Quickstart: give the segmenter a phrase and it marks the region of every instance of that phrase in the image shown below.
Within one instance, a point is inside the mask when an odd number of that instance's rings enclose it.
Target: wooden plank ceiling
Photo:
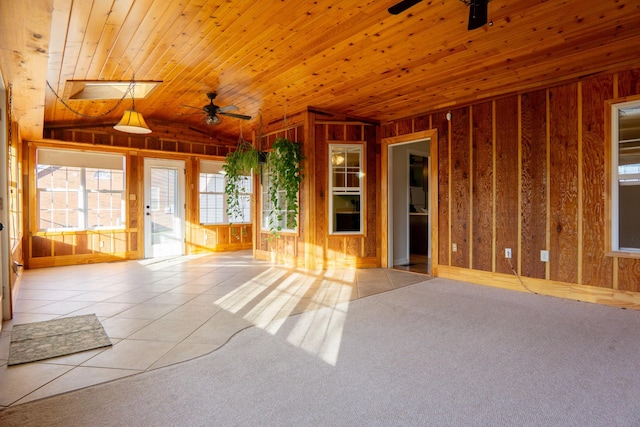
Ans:
[[[257,126],[261,115],[265,124],[311,106],[352,116],[383,121],[471,102],[480,99],[557,83],[594,73],[637,65],[640,61],[640,3],[636,0],[492,0],[488,5],[490,24],[475,30],[467,30],[469,7],[459,0],[423,1],[397,16],[386,12],[397,0],[379,1],[351,0],[280,1],[138,0],[37,0],[29,1],[1,1],[0,65],[5,83],[12,85],[12,113],[20,122],[23,138],[41,138],[43,126],[70,124],[115,123],[131,103],[114,100],[66,100],[68,105],[89,118],[70,112],[47,87],[47,82],[64,99],[66,82],[73,80],[143,80],[163,82],[145,99],[136,101],[136,108],[151,122],[178,122],[205,130],[204,114],[183,105],[201,107],[208,103],[206,92],[217,92],[217,106],[236,105],[236,113],[253,116],[249,122],[225,116],[212,132],[232,138]]]

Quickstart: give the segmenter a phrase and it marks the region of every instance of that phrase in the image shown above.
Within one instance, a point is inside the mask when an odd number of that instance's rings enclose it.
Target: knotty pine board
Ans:
[[[496,134],[495,149],[496,155],[495,162],[496,180],[495,189],[495,222],[496,272],[505,273],[512,273],[512,269],[505,257],[505,248],[511,248],[512,252],[511,264],[516,268],[518,256],[518,225],[520,218],[518,214],[518,184],[519,180],[518,171],[518,96],[511,97],[495,100],[495,126]]]
[[[492,271],[493,213],[493,142],[492,127],[493,107],[491,102],[485,102],[471,107],[472,119],[472,172],[473,176],[472,185],[472,242],[473,240],[472,251],[473,268],[479,270]]]
[[[449,196],[450,192],[450,180],[449,171],[450,163],[448,122],[445,113],[437,113],[432,116],[433,127],[437,129],[438,135],[437,141],[431,141],[438,144],[438,164],[431,163],[431,168],[437,168],[438,172],[437,193],[438,191],[438,222],[437,226],[438,232],[438,262],[442,265],[450,265],[450,255],[451,243],[449,239],[450,227],[449,221],[450,205],[450,200]],[[430,212],[434,209],[433,205],[429,207]],[[435,189],[432,184],[431,190]]]
[[[581,85],[582,131],[582,210],[583,230],[581,238],[582,246],[582,284],[586,285],[604,287],[612,287],[613,279],[613,263],[611,257],[606,256],[605,227],[605,161],[604,154],[605,150],[604,119],[604,101],[613,98],[613,77],[609,75],[584,80]]]
[[[550,237],[550,279],[570,283],[578,283],[578,130],[577,83],[561,86],[549,90],[550,154],[550,197],[551,215],[549,219]]]
[[[548,249],[546,245],[547,215],[547,180],[546,105],[546,90],[541,90],[521,95],[521,148],[522,152],[521,167],[521,271],[521,276],[544,279],[546,272],[545,263],[540,261],[540,250]]]
[[[451,248],[451,266],[470,268],[470,253],[469,236],[471,224],[470,211],[470,140],[470,114],[469,107],[453,110],[452,115],[451,167],[451,243],[457,245],[456,253]]]

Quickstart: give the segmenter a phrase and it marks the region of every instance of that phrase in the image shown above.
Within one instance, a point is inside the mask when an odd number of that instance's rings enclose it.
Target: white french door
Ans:
[[[144,165],[144,226],[145,258],[179,256],[184,254],[185,182],[185,162],[181,160],[173,160],[145,158]]]

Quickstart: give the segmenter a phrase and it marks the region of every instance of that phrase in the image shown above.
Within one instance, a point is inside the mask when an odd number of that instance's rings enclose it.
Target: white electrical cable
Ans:
[[[531,293],[537,294],[537,292],[535,292],[528,288],[524,283],[517,272],[513,266],[510,258],[507,258],[509,264],[514,274],[524,289]]]

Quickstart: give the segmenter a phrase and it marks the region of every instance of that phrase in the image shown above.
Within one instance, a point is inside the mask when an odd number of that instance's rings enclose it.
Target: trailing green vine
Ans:
[[[241,217],[243,213],[240,204],[240,193],[248,190],[244,187],[246,180],[242,177],[250,176],[252,170],[258,172],[258,152],[250,142],[242,140],[239,144],[236,150],[227,154],[224,165],[222,167],[226,177],[225,192],[227,195],[227,212],[230,223],[231,224],[233,218]]]
[[[267,160],[267,167],[269,172],[268,193],[271,203],[271,211],[269,217],[269,227],[272,233],[276,234],[283,229],[281,224],[285,224],[287,229],[293,229],[297,227],[299,209],[298,196],[300,185],[303,178],[301,165],[303,158],[300,144],[284,138],[277,138],[273,144]],[[279,193],[284,193],[284,197],[279,197]]]

